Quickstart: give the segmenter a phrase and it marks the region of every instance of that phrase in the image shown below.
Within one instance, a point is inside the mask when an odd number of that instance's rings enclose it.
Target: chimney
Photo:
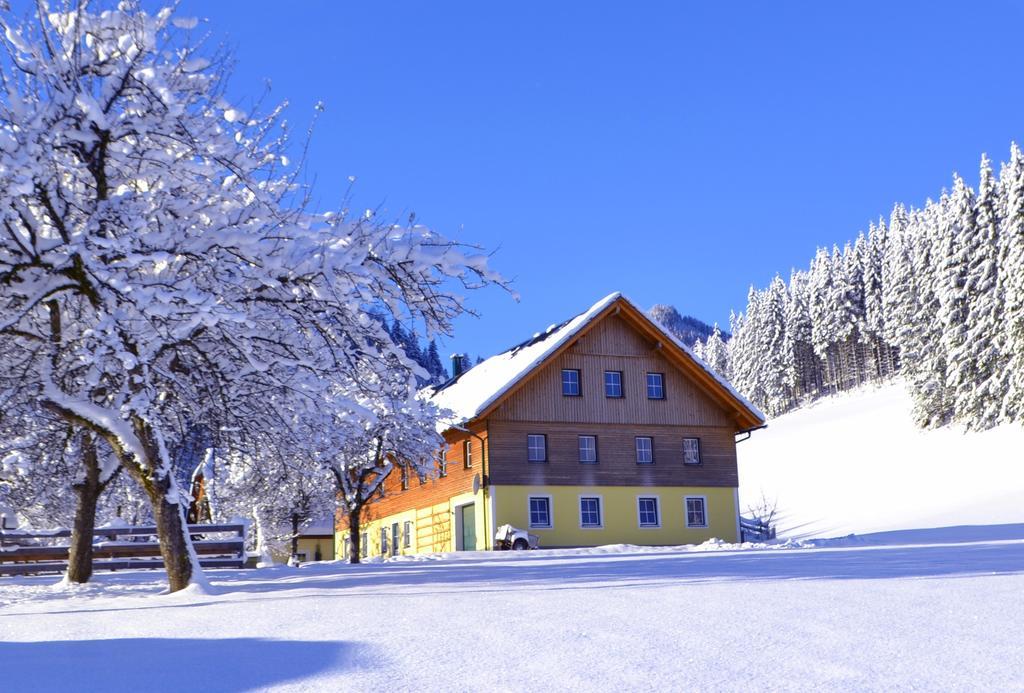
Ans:
[[[468,370],[468,358],[466,354],[456,353],[451,355],[452,369],[452,377],[457,378],[467,370]]]

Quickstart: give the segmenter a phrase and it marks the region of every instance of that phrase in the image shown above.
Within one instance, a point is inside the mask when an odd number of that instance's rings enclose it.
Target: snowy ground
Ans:
[[[919,531],[757,548],[717,545],[655,549],[627,547],[520,553],[465,553],[351,566],[339,563],[244,571],[210,571],[216,594],[160,595],[161,575],[143,572],[107,573],[86,589],[54,588],[55,577],[0,579],[0,689],[7,691],[96,690],[112,691],[251,690],[636,690],[1024,690],[1024,599],[1024,524],[1009,526]]]
[[[821,400],[812,405],[769,421],[769,426],[738,446],[741,511],[760,504],[763,491],[770,504],[777,501],[779,537],[823,536],[964,524],[1024,523],[1024,427],[1014,424],[979,433],[966,433],[953,426],[934,431],[919,431],[910,419],[911,403],[900,380],[878,388],[869,388]]]

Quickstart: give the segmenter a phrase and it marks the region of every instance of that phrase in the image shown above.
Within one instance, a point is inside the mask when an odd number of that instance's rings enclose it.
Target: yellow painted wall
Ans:
[[[333,537],[319,537],[315,538],[303,537],[299,537],[297,544],[297,550],[301,553],[305,552],[307,561],[311,561],[315,560],[316,553],[318,546],[321,553],[321,560],[334,560],[335,554],[335,543]]]
[[[408,548],[400,540],[399,555],[436,552],[449,552],[457,550],[457,536],[460,528],[455,514],[462,505],[469,503],[475,503],[476,550],[486,550],[491,548],[494,530],[489,517],[485,516],[487,509],[487,494],[482,490],[454,496],[444,503],[417,509],[412,509],[380,518],[375,518],[362,524],[360,532],[367,532],[368,546],[367,557],[381,556],[381,528],[386,526],[389,530],[394,522],[399,523],[400,533],[404,533],[404,521],[413,521],[413,529]],[[347,532],[336,532],[336,550],[338,558],[348,558],[343,549]]]
[[[508,523],[540,536],[540,547],[591,546],[622,543],[645,545],[672,545],[700,543],[714,537],[732,542],[737,541],[737,511],[735,489],[716,487],[627,487],[601,486],[496,486],[490,489],[494,497],[496,525]],[[529,528],[528,498],[534,495],[551,497],[552,528]],[[602,528],[580,528],[580,496],[597,496],[601,498]],[[685,496],[704,496],[708,528],[686,528],[684,500]],[[637,496],[659,497],[660,528],[639,527]]]

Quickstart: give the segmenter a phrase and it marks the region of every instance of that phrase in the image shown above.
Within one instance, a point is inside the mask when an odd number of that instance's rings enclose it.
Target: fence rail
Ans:
[[[43,545],[40,541],[71,537],[71,531],[67,529],[37,532],[0,531],[0,575],[17,575],[62,572],[66,570],[70,547],[65,545]],[[155,525],[137,527],[105,528],[93,530],[93,537],[109,539],[93,544],[93,570],[163,569],[159,544],[154,541],[117,541],[121,537],[141,538],[158,535]],[[238,524],[219,525],[187,525],[201,566],[210,568],[223,567],[242,568],[245,564],[245,526]],[[223,533],[235,535],[225,539],[205,539],[206,535]]]
[[[776,528],[765,521],[751,518],[740,517],[740,538],[741,542],[774,540],[776,537]]]

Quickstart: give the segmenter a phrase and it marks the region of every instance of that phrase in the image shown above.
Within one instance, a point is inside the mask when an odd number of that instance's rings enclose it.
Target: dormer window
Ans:
[[[580,370],[576,369],[562,369],[562,392],[563,396],[576,397],[581,396],[580,375]]]
[[[622,371],[605,371],[604,376],[605,394],[607,398],[623,398]]]

